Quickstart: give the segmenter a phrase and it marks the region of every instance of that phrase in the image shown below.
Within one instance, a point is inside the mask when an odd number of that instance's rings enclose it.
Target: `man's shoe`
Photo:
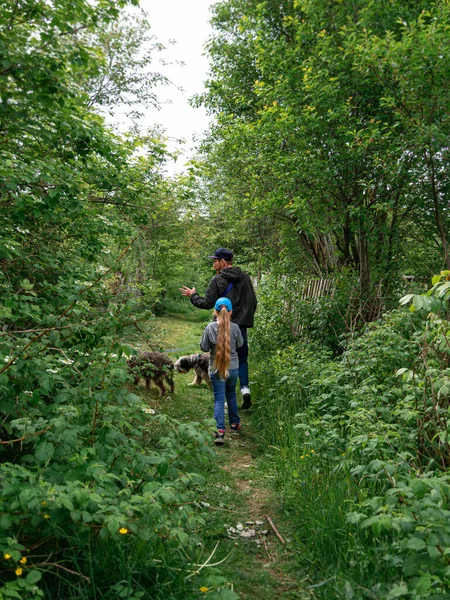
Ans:
[[[216,446],[221,446],[224,444],[224,440],[225,430],[218,429],[216,432],[216,436],[214,442]]]
[[[243,400],[242,409],[248,409],[252,406],[250,390],[248,387],[242,387],[241,392]]]
[[[236,423],[238,424],[231,424],[230,426],[231,432],[237,433],[241,431],[241,423]]]

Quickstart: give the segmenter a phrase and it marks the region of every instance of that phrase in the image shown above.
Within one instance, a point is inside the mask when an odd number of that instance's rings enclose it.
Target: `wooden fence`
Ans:
[[[334,281],[331,279],[311,279],[306,281],[303,285],[300,296],[301,300],[311,299],[316,300],[321,297],[325,295],[333,295],[334,289]]]
[[[332,296],[334,292],[334,281],[331,279],[310,279],[299,282],[299,299],[302,301],[309,301],[314,302],[324,296]],[[293,315],[291,328],[292,334],[296,337],[300,337],[304,328],[303,324],[298,323],[295,312],[296,305],[295,301],[291,306],[286,305],[286,309]]]

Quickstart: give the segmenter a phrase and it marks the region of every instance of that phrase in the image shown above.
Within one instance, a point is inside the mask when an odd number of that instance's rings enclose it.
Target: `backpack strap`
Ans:
[[[227,287],[223,295],[223,296],[227,296],[228,292],[229,293],[233,286],[233,282],[230,282]]]

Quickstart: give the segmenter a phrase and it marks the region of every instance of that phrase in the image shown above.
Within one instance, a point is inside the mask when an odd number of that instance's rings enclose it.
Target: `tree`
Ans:
[[[408,223],[415,200],[409,193],[412,176],[412,157],[405,149],[406,134],[391,107],[383,101],[384,85],[363,73],[359,63],[361,38],[375,36],[398,39],[403,35],[399,19],[413,20],[418,18],[425,3],[395,2],[341,3],[288,1],[261,3],[233,0],[218,4],[213,21],[219,36],[208,46],[213,65],[207,93],[202,100],[217,117],[217,125],[212,132],[205,160],[210,163],[210,148],[228,189],[235,187],[258,214],[271,214],[291,223],[293,235],[310,260],[314,271],[321,277],[345,264],[358,271],[361,291],[367,293],[371,286],[383,282],[386,286],[397,277],[402,265],[397,258],[403,253],[400,229]]]
[[[439,2],[422,11],[415,20],[402,19],[399,35],[371,36],[366,32],[358,36],[359,61],[354,66],[369,85],[381,86],[380,104],[392,113],[398,131],[402,131],[400,151],[409,164],[409,190],[404,194],[413,198],[412,206],[426,236],[433,230],[442,252],[443,264],[449,269],[450,261],[448,242],[449,229],[448,216],[448,150],[449,120],[448,116],[449,92],[446,82],[450,68],[450,55],[448,50],[447,37],[450,24],[448,2]]]
[[[160,84],[168,84],[167,78],[160,73],[153,70],[155,54],[166,49],[150,33],[151,27],[144,13],[139,12],[130,16],[126,16],[107,25],[105,29],[83,30],[78,35],[80,44],[90,48],[96,59],[89,62],[89,68],[79,73],[80,83],[88,93],[88,106],[111,111],[118,107],[127,106],[139,110],[151,106],[159,106],[154,88]],[[131,113],[134,118],[141,116],[139,114]]]

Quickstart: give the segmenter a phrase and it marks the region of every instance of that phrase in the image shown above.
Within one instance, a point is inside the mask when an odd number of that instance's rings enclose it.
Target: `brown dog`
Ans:
[[[138,385],[141,377],[145,379],[147,389],[149,390],[152,380],[158,387],[160,392],[160,396],[164,396],[167,393],[164,384],[165,379],[169,385],[171,394],[174,392],[174,388],[173,373],[174,365],[171,359],[166,355],[162,353],[145,351],[136,356],[131,357],[127,362],[128,367],[134,378],[134,385]]]

